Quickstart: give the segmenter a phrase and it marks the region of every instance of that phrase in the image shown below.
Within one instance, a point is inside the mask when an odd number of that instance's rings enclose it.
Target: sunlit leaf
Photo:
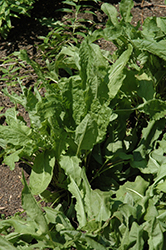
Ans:
[[[24,187],[22,191],[22,205],[28,215],[29,216],[37,223],[39,227],[39,232],[38,230],[39,235],[42,234],[47,234],[49,230],[48,231],[48,226],[46,222],[46,220],[43,213],[41,209],[38,205],[35,199],[31,193],[31,192],[26,182],[24,175],[23,176],[23,181]]]
[[[48,186],[51,181],[53,175],[53,171],[55,163],[55,158],[56,157],[52,156],[51,152],[47,151],[45,151],[38,155],[35,159],[33,167],[30,178],[30,184],[31,192],[34,194],[38,194],[43,192]]]

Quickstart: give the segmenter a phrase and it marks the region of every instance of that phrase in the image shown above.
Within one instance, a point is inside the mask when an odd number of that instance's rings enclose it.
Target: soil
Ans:
[[[56,16],[57,19],[62,20],[62,16],[57,16],[57,12],[54,10],[61,8],[59,1],[46,0],[41,0],[36,2],[32,11],[31,12],[31,17],[20,16],[20,19],[12,19],[12,23],[14,27],[10,32],[8,37],[5,41],[1,36],[0,39],[0,62],[1,64],[1,59],[6,57],[13,52],[22,49],[26,49],[30,57],[35,59],[40,60],[38,53],[37,47],[41,42],[38,36],[46,36],[50,29],[46,27],[41,25],[37,20],[37,18],[48,17],[52,18]],[[17,212],[22,212],[21,201],[21,193],[23,186],[21,182],[22,174],[22,170],[24,172],[27,182],[29,178],[30,172],[26,165],[21,162],[16,163],[15,169],[11,172],[10,168],[3,163],[3,159],[0,159],[0,217],[5,217],[13,215]],[[134,7],[132,10],[133,17],[132,24],[135,25],[140,21],[142,22],[146,17],[151,16],[166,16],[166,9],[165,0],[150,0],[148,1],[138,0],[134,2]],[[4,108],[1,113],[7,109],[13,106],[8,97],[5,97],[2,93],[2,89],[7,85],[2,81],[0,79],[0,107],[3,106]],[[104,41],[102,39],[98,42],[101,48],[111,51],[115,50],[115,48],[112,44]],[[36,80],[36,76],[32,71],[29,76],[24,83],[26,87],[33,85]],[[20,104],[18,108],[19,113],[22,115],[29,125],[28,116],[26,112]],[[106,22],[106,18],[104,14],[100,12],[96,12],[98,21],[100,23]],[[108,2],[112,4],[118,9],[118,1],[114,0],[108,0],[104,2]],[[14,86],[9,88],[18,93],[22,90],[17,86]],[[0,116],[0,124],[5,124],[5,118]],[[93,17],[88,14],[84,14],[84,18],[90,19]],[[24,75],[24,72],[20,73]],[[47,205],[44,202],[43,205]]]

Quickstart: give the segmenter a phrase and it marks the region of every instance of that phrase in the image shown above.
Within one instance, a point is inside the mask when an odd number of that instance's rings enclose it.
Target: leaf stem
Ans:
[[[111,164],[111,163],[106,166],[110,165],[111,165],[111,166],[105,169],[102,168],[106,165],[106,164],[108,161],[109,160],[105,161],[104,163],[99,170],[95,175],[93,178],[90,182],[90,184],[93,180],[106,171],[116,166],[125,162],[124,160],[122,161],[120,161],[114,164]]]
[[[142,198],[143,198],[145,197],[141,195],[141,194],[134,190],[130,188],[125,188],[128,189],[128,190],[133,192]]]

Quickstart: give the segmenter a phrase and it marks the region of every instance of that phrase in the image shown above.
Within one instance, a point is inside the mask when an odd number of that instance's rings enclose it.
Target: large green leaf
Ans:
[[[130,182],[128,181],[117,190],[116,195],[117,199],[123,201],[127,199],[125,198],[128,192],[131,195],[134,201],[135,202],[141,199],[142,199],[146,192],[146,190],[149,184],[143,178],[139,176],[137,176],[134,182]]]
[[[133,46],[137,47],[138,49],[145,50],[152,54],[156,55],[161,58],[165,60],[166,62],[166,41],[164,40],[162,40],[158,42],[152,39],[151,40],[146,38],[147,39],[133,39],[132,42]]]
[[[73,179],[74,178],[70,177],[71,181],[72,182],[68,185],[68,189],[76,199],[76,203],[75,207],[77,215],[78,223],[79,221],[79,228],[84,227],[86,225],[87,221],[87,219],[85,209],[83,198],[83,195],[76,183]]]
[[[81,163],[80,159],[76,156],[70,156],[72,157],[68,156],[62,155],[60,159],[59,163],[62,169],[64,169],[64,170],[66,174],[69,178],[72,177],[74,181],[75,181],[77,185],[80,185],[81,179],[81,170],[80,163]]]
[[[24,187],[22,191],[22,204],[23,208],[31,219],[33,219],[37,224],[39,228],[38,229],[38,234],[47,234],[49,231],[47,223],[43,213],[40,207],[39,207],[28,186],[25,179],[24,174],[23,175],[23,181]]]
[[[122,17],[122,19],[126,22],[131,22],[132,18],[131,10],[134,5],[134,1],[132,0],[121,0],[119,5],[120,13]]]
[[[33,94],[31,88],[28,89],[20,83],[20,86],[22,90],[22,94],[19,95],[14,92],[11,93],[13,94],[9,94],[8,90],[6,89],[3,90],[4,94],[9,97],[12,102],[16,104],[20,104],[20,105],[24,106],[25,110],[28,111],[29,116],[31,123],[32,126],[36,127],[40,127],[40,118],[38,114],[37,115],[36,103],[37,105],[38,101],[41,101],[41,97],[38,90],[34,86],[34,89],[36,96]],[[10,110],[14,109],[13,107],[12,109],[8,109],[5,114],[6,117],[11,118],[11,114],[9,114]]]
[[[101,36],[102,37],[106,38],[104,39],[110,41],[114,41],[119,39],[123,33],[123,30],[120,24],[115,27],[106,26],[106,27],[103,31],[102,29],[102,34],[101,32],[100,30]]]
[[[81,78],[78,76],[72,76],[74,77],[70,77],[67,81],[66,79],[60,81],[60,87],[62,92],[63,100],[63,104],[65,108],[65,114],[64,119],[65,125],[69,128],[73,126],[74,128],[75,124],[73,123],[76,123],[78,125],[85,115],[87,111],[86,108],[86,104],[84,96],[84,92],[81,86]]]
[[[128,49],[125,51],[123,53],[118,59],[111,67],[109,71],[109,85],[108,83],[109,91],[109,97],[113,99],[116,95],[121,87],[124,79],[125,79],[125,76],[123,70],[126,65],[128,62],[132,52],[132,47],[133,46],[129,45]]]
[[[147,127],[142,130],[142,137],[138,146],[133,152],[134,162],[133,160],[130,162],[132,167],[134,167],[138,168],[144,173],[153,173],[158,171],[158,164],[154,164],[156,162],[151,162],[153,161],[151,158],[149,164],[147,161],[147,157],[151,151],[153,147],[153,143],[158,139],[161,134],[163,129],[165,125],[165,119],[162,119],[158,121],[153,120],[149,122]],[[153,167],[150,165],[153,164],[153,165]]]
[[[10,125],[14,125],[16,123],[21,123],[21,121],[17,119],[18,111],[17,112],[14,106],[13,108],[11,108],[7,109],[4,115],[5,115],[7,124]]]
[[[30,138],[31,133],[31,129],[23,124],[16,123],[11,126],[0,126],[0,130],[1,138],[2,143],[6,143],[12,144],[16,146],[23,146],[27,143],[32,143],[31,136]],[[1,143],[0,145],[1,147]]]
[[[155,140],[156,141],[158,139],[160,134],[161,134],[165,124],[165,119],[161,119],[158,121],[153,120],[148,122],[148,126],[142,129],[142,134],[141,143],[145,145],[147,149],[150,147],[152,147]]]
[[[143,250],[144,248],[144,239],[143,239],[144,237],[143,232],[144,234],[143,230],[143,226],[141,224],[141,226],[139,225],[135,222],[133,222],[129,235],[129,246],[130,244],[135,245],[129,249],[134,250],[141,250],[141,249]]]
[[[0,249],[3,250],[8,250],[6,249],[10,250],[14,250],[18,249],[14,247],[10,242],[0,235]]]
[[[139,81],[137,81],[138,87],[139,85],[137,92],[139,96],[143,98],[147,101],[153,99],[155,91],[154,90],[154,86],[153,86],[154,84],[151,78],[149,77],[144,73],[142,75],[138,76],[136,76]]]
[[[157,25],[166,35],[166,17],[157,17],[156,19]]]
[[[145,38],[149,40],[151,37],[152,39],[158,36],[160,37],[162,36],[161,31],[159,27],[156,22],[156,20],[157,22],[156,17],[147,17],[144,21],[143,25],[143,29],[142,33]]]
[[[64,46],[66,47],[62,47],[62,49],[58,55],[57,56],[57,63],[54,65],[58,66],[58,58],[61,63],[61,59],[62,55],[65,55],[64,64],[64,68],[67,69],[67,65],[70,68],[73,67],[80,70],[79,59],[80,59],[79,56],[79,48],[75,46]],[[68,69],[69,71],[70,69]]]
[[[107,3],[103,3],[101,7],[101,10],[108,16],[109,20],[107,22],[107,26],[111,27],[109,26],[113,25],[115,26],[118,25],[118,19],[117,17],[118,13],[116,9],[113,5]]]
[[[111,121],[111,120],[112,110],[107,106],[108,104],[104,103],[106,104],[101,105],[98,99],[94,99],[91,106],[91,110],[90,112],[92,119],[96,122],[97,126],[97,131],[98,133],[96,141],[97,143],[103,140],[103,139],[106,134],[107,129],[108,125]],[[115,116],[112,120],[112,122],[115,118]]]
[[[124,226],[124,231],[122,236],[122,240],[121,243],[122,243],[118,249],[119,250],[130,249],[135,250],[143,250],[144,248],[144,235],[143,226],[141,225],[139,225],[135,222],[133,222],[131,228],[129,232],[128,228],[125,228]]]
[[[157,187],[157,189],[161,191],[165,192],[165,183],[166,173],[165,171],[166,167],[166,163],[163,163],[158,169],[157,173],[157,177],[153,180],[155,180],[152,186],[154,188],[156,185]]]
[[[141,111],[143,111],[147,114],[151,116],[150,117],[156,120],[160,120],[158,119],[165,117],[166,111],[165,112],[166,108],[166,102],[158,99],[152,99],[148,101],[143,103],[144,104],[140,104],[137,108]]]
[[[97,129],[97,124],[88,113],[85,117],[77,127],[76,129],[75,136],[75,140],[78,146],[77,151],[77,156],[83,148],[85,150],[90,150],[96,142],[98,134]]]
[[[62,206],[59,206],[55,208],[54,209],[49,207],[44,207],[45,212],[46,212],[45,218],[46,218],[48,225],[49,223],[56,224],[57,224],[57,228],[58,230],[58,226],[59,224],[59,228],[60,230],[58,231],[65,230],[72,230],[74,229],[71,224],[69,220],[59,208]]]
[[[47,118],[54,116],[55,116],[55,117],[59,115],[62,109],[61,106],[61,104],[56,95],[52,94],[53,95],[48,95],[48,100],[44,99],[40,102],[37,103],[37,111],[40,116],[42,120],[42,121],[46,119]]]
[[[93,98],[98,98],[98,99],[102,105],[107,99],[108,97],[108,70],[109,68],[107,59],[103,56],[99,47],[99,46],[90,42],[87,39],[82,42],[80,49],[80,65],[81,67],[80,74],[82,82],[82,87],[85,91],[85,101],[87,105],[87,109],[89,108]]]
[[[95,219],[95,220],[100,222],[105,221],[109,218],[111,214],[111,210],[110,197],[112,193],[110,192],[104,192],[98,189],[92,190],[87,178],[84,168],[82,171],[83,185],[85,194],[84,201],[86,212],[88,216],[88,220],[91,220]]]
[[[162,229],[156,218],[152,218],[147,225],[147,229],[149,236],[148,242],[149,248],[149,250],[153,250],[157,249],[158,250],[162,250],[163,248],[163,242],[164,242]]]
[[[55,163],[55,158],[49,150],[47,150],[37,155],[35,159],[32,171],[30,177],[30,184],[31,192],[34,194],[39,194],[43,192],[48,186],[51,181],[53,175],[53,171]]]
[[[104,250],[107,248],[104,246],[104,242],[100,243],[100,241],[99,243],[97,238],[96,240],[93,236],[89,236],[87,235],[86,237],[86,235],[81,238],[85,239],[87,246],[91,249],[100,250]]]
[[[13,227],[15,231],[14,232],[17,236],[15,237],[18,237],[19,234],[31,235],[36,236],[36,234],[38,237],[38,234],[37,234],[36,233],[38,226],[35,221],[31,220],[26,220],[25,218],[23,219],[20,217],[16,216],[11,218],[10,218],[6,220],[2,221],[1,222],[4,227],[6,226],[6,227],[10,225],[11,226]],[[8,240],[10,240],[10,236],[7,236]],[[13,239],[14,241],[14,236]]]

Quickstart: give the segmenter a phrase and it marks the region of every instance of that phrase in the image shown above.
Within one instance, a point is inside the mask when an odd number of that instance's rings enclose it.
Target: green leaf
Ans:
[[[138,146],[133,152],[134,161],[132,161],[130,162],[131,166],[135,168],[136,167],[140,169],[140,171],[147,174],[148,173],[152,173],[158,171],[158,165],[154,164],[154,162],[149,162],[147,165],[147,157],[151,150],[152,150],[153,144],[158,138],[162,132],[163,129],[165,125],[165,119],[162,119],[158,121],[153,120],[149,122],[147,127],[142,130],[142,138]],[[151,164],[153,164],[153,167],[151,167]]]
[[[70,77],[69,80],[61,81],[60,84],[61,89],[63,98],[63,104],[66,110],[65,114],[64,121],[67,127],[70,128],[70,126],[73,126],[75,129],[75,124],[79,124],[85,115],[87,111],[86,109],[86,105],[84,96],[84,92],[81,87],[81,80],[79,76],[73,76],[75,77]],[[72,118],[73,116],[73,120]]]
[[[164,129],[165,119],[162,119],[158,121],[153,120],[148,122],[148,126],[142,129],[142,136],[141,143],[144,144],[147,149],[150,147],[148,146],[152,147],[155,140],[156,141],[159,137],[159,136],[162,132],[163,127]]]
[[[165,193],[166,193],[166,181],[162,181],[164,182],[159,183],[156,187],[158,191]]]
[[[22,105],[28,112],[30,120],[31,120],[31,125],[36,127],[40,127],[41,126],[40,119],[39,115],[37,113],[36,104],[38,103],[38,99],[36,97],[32,92],[31,88],[28,89],[20,83],[20,87],[21,87],[23,93],[19,95],[15,94],[17,93],[12,92],[12,94],[9,94],[7,89],[4,89],[3,91],[6,96],[8,96],[13,103]],[[12,109],[8,109],[5,114],[8,120],[6,121],[10,121],[12,117],[16,120],[16,116],[17,112],[13,109],[15,108],[10,108]],[[34,89],[35,93],[38,97],[40,96],[39,101],[41,101],[41,97],[38,91],[34,86]],[[10,114],[10,112],[13,112],[13,114]]]
[[[163,184],[165,183],[164,179],[165,181],[166,175],[165,169],[166,167],[166,163],[163,163],[159,168],[157,172],[157,177],[153,180],[155,180],[152,186],[154,188],[157,184],[157,189],[160,189],[161,187],[163,188],[166,186]],[[162,182],[164,181],[164,183]]]
[[[86,215],[85,208],[83,200],[83,195],[81,191],[79,189],[76,183],[73,179],[74,178],[70,177],[71,182],[68,186],[68,190],[72,193],[72,196],[76,198],[76,203],[75,208],[77,213],[77,217],[79,224],[79,228],[84,227],[86,225],[87,221]]]
[[[22,149],[20,150],[18,150],[11,154],[7,156],[5,154],[4,159],[4,163],[10,167],[10,170],[14,170],[15,166],[15,162],[18,162],[20,157],[19,156],[20,152],[21,154]]]
[[[7,143],[19,146],[23,146],[27,143],[32,143],[32,141],[30,137],[31,133],[31,129],[23,124],[16,123],[11,126],[0,126],[0,128],[1,140]]]
[[[0,249],[3,250],[8,250],[6,249],[10,250],[14,250],[18,249],[14,247],[10,242],[0,235]]]
[[[121,198],[119,197],[123,197],[125,195],[126,191],[130,193],[134,199],[136,201],[143,197],[145,194],[146,190],[148,187],[149,183],[142,178],[141,176],[137,176],[134,182],[130,182],[128,181],[122,186],[120,188],[117,193],[117,198],[118,196],[120,200]]]
[[[134,6],[134,4],[133,0],[121,0],[119,5],[120,13],[122,17],[122,19],[126,22],[131,22],[132,18],[131,10]]]
[[[129,237],[129,244],[135,245],[129,249],[135,250],[139,250],[144,248],[143,230],[143,226],[141,225],[139,225],[135,222],[134,221],[130,230]]]
[[[44,207],[44,209],[46,213],[45,217],[47,221],[48,225],[50,223],[55,224],[59,224],[60,226],[60,231],[63,230],[72,230],[74,229],[71,224],[69,220],[64,214],[63,212],[59,210],[60,209],[58,208],[62,206],[58,206],[59,207],[54,208],[55,209],[48,207]]]
[[[133,46],[129,45],[128,49],[125,51],[123,53],[118,59],[111,67],[109,71],[109,85],[108,83],[109,91],[109,97],[113,99],[116,95],[121,87],[124,79],[125,79],[125,76],[123,70],[129,60],[130,57],[132,52],[132,47]]]
[[[150,39],[152,40],[145,38],[147,39],[133,39],[132,42],[133,46],[140,50],[140,49],[146,51],[147,51],[152,54],[156,55],[161,58],[165,60],[166,62],[166,41],[164,40],[160,40],[162,41],[156,42],[157,41]]]
[[[157,25],[166,35],[166,18],[164,17],[157,17],[156,19]]]
[[[107,150],[109,151],[109,157],[111,157],[115,156],[115,155],[117,151],[117,156],[120,152],[124,152],[123,147],[123,142],[121,140],[117,140],[117,141],[110,142],[107,146]]]
[[[158,162],[154,157],[153,159],[153,152],[149,154],[149,161],[148,161],[146,173],[149,173],[147,172],[154,174],[156,174],[158,171],[160,167],[159,163]]]
[[[5,113],[6,119],[7,124],[10,125],[14,125],[15,123],[19,123],[19,120],[17,119],[18,111],[16,111],[16,110],[14,107],[12,108],[7,109]]]
[[[165,117],[166,111],[165,112],[166,108],[166,102],[158,99],[153,99],[148,101],[143,104],[141,104],[137,107],[140,111],[144,111],[146,114],[151,115],[149,116],[155,120],[159,120],[161,118]]]
[[[120,38],[123,33],[123,28],[122,30],[121,25],[117,25],[117,26],[112,28],[109,26],[107,27],[106,25],[106,28],[104,30],[100,31],[97,32],[97,31],[92,34],[100,37],[99,38],[101,37],[99,36],[104,37],[105,40],[108,41],[112,41],[112,42],[116,40],[118,40],[118,38]]]
[[[48,186],[51,181],[53,175],[53,171],[55,163],[55,157],[53,156],[51,151],[47,150],[37,155],[35,159],[32,171],[30,177],[30,184],[31,192],[34,194],[39,194],[43,192]]]
[[[6,221],[2,221],[2,224],[5,228],[5,226],[9,226],[9,225],[15,229],[14,233],[17,235],[16,237],[21,234],[22,235],[27,235],[40,236],[36,233],[37,231],[38,226],[35,221],[28,219],[30,220],[24,219],[26,218],[22,219],[22,218],[15,215],[15,216],[5,220]],[[8,235],[7,239],[10,241],[10,235]]]
[[[155,218],[156,220],[156,218],[159,214],[158,215],[158,211],[154,203],[153,198],[149,199],[149,198],[148,196],[148,201],[146,205],[146,209],[145,211],[144,218],[145,220],[150,222],[150,221],[152,222]],[[150,188],[151,190],[151,187]]]
[[[122,250],[127,249],[127,248],[129,244],[129,228],[123,224],[120,226],[120,231],[121,237],[119,246],[118,250]]]
[[[59,163],[62,169],[64,169],[65,172],[68,177],[72,177],[74,181],[75,181],[78,186],[80,185],[81,179],[81,170],[80,163],[81,163],[80,159],[76,156],[64,156],[62,155],[60,159]]]
[[[108,86],[107,88],[108,80],[108,62],[104,56],[102,54],[100,49],[98,45],[91,43],[87,39],[82,42],[79,53],[80,59],[80,67],[81,65],[80,74],[82,82],[82,89],[85,90],[85,100],[87,104],[87,108],[90,107],[91,101],[92,103],[93,98],[98,98],[101,104],[103,104],[108,97]]]
[[[65,62],[64,66],[66,70],[67,66],[71,67],[71,65],[75,67],[74,68],[76,67],[76,69],[80,70],[80,66],[79,61],[80,60],[79,55],[79,51],[77,47],[73,46],[69,46],[67,47],[63,47],[60,53],[58,54],[57,59],[60,59],[60,62],[61,61],[60,57],[61,58],[62,55],[68,56],[69,57],[65,58]]]
[[[35,71],[35,72],[42,81],[45,82],[45,79],[44,74],[41,67],[40,66],[40,65],[31,59],[29,57],[26,50],[21,50],[20,52],[16,52],[18,57],[22,60],[25,61],[26,61],[26,63],[32,66]]]
[[[157,219],[155,218],[151,220],[149,224],[149,231],[148,229],[149,238],[148,240],[149,250],[153,250],[155,249],[162,250],[163,248],[163,244],[164,240],[163,238],[163,234],[160,224],[159,224]]]
[[[88,246],[92,249],[99,250],[105,250],[106,248],[104,245],[99,243],[98,240],[99,239],[94,239],[94,237],[92,236],[86,236],[82,238],[85,238],[85,242],[86,241]]]
[[[32,195],[30,190],[27,184],[23,173],[23,181],[24,187],[22,191],[22,206],[23,208],[31,219],[32,219],[36,222],[39,227],[38,232],[39,235],[43,234],[47,234],[49,231],[47,223],[43,213],[41,209],[38,205],[35,199]]]
[[[26,100],[23,95],[18,96],[20,95],[18,95],[14,92],[11,93],[13,94],[9,94],[8,89],[6,88],[4,88],[3,91],[4,94],[9,97],[12,102],[16,104],[20,104],[24,106],[24,108],[26,104]]]
[[[117,225],[114,225],[115,229],[117,227],[117,228],[118,235],[119,233],[121,234],[116,236],[119,242],[119,237],[120,235],[120,242],[118,250],[120,250],[129,249],[129,245],[131,247],[129,239],[130,227],[136,218],[136,212],[137,214],[136,208],[132,206],[127,204],[124,204],[119,206],[118,211],[115,212],[114,215],[115,216],[118,218],[118,221],[116,221],[119,225],[118,228]],[[119,220],[120,222],[121,220],[121,224],[119,224]]]
[[[154,86],[153,86],[154,84],[151,78],[146,75],[148,74],[143,73],[142,75],[138,76],[135,77],[139,80],[138,83],[139,86],[137,92],[139,96],[143,98],[147,101],[153,99],[155,91],[154,90]]]
[[[107,3],[103,3],[101,7],[101,10],[108,16],[109,20],[107,22],[107,26],[109,26],[109,29],[111,25],[115,25],[114,26],[118,25],[118,21],[117,17],[118,13],[116,9],[113,5]]]
[[[96,142],[98,133],[97,132],[97,124],[88,113],[85,117],[77,127],[76,129],[75,136],[75,140],[78,146],[77,151],[77,156],[83,148],[85,150],[90,150]]]
[[[61,109],[61,105],[59,100],[58,100],[59,98],[54,94],[50,95],[49,94],[46,101],[46,99],[42,99],[42,101],[37,103],[37,111],[40,116],[40,117],[42,121],[52,116],[58,117],[59,113],[60,115]]]
[[[98,189],[94,190],[92,190],[89,183],[84,169],[82,171],[83,184],[85,196],[84,201],[86,212],[88,216],[88,220],[92,220],[93,219],[98,222],[106,221],[109,218],[111,214],[111,206],[110,202],[111,192],[104,192]]]
[[[161,33],[161,31],[156,22],[156,17],[147,17],[144,21],[143,25],[143,29],[142,33],[144,37],[148,39],[151,38],[153,39],[154,38],[159,35],[158,34],[160,31]]]
[[[97,126],[97,130],[98,134],[96,141],[96,143],[97,143],[103,140],[103,139],[106,134],[107,129],[109,122],[110,124],[111,119],[112,111],[108,106],[108,104],[104,103],[106,104],[101,105],[98,99],[94,99],[91,106],[91,112],[90,112],[92,119],[96,122]],[[112,121],[116,118],[114,117]]]

